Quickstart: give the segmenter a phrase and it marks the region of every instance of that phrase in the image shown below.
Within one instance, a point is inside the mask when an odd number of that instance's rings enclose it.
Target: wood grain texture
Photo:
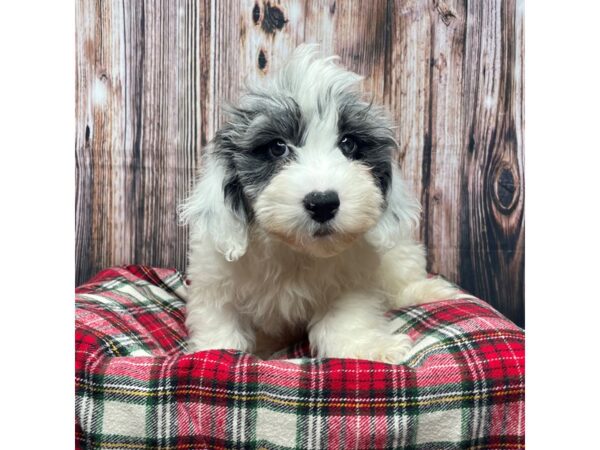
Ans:
[[[176,206],[188,190],[199,163],[199,154],[223,121],[222,103],[235,102],[245,83],[252,83],[279,67],[290,52],[301,42],[319,42],[325,52],[339,54],[344,64],[365,77],[364,88],[375,101],[384,103],[396,118],[402,172],[423,206],[423,220],[419,235],[429,250],[429,270],[441,273],[492,304],[522,326],[524,322],[523,297],[524,292],[523,61],[523,3],[519,0],[337,0],[233,0],[121,1],[83,0],[76,2],[77,32],[76,236],[77,284],[107,266],[132,262],[185,269],[187,230],[176,223]]]

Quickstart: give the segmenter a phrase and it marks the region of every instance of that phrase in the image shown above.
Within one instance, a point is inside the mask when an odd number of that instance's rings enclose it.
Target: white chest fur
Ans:
[[[305,327],[311,319],[345,291],[356,288],[367,289],[374,285],[381,257],[365,242],[358,242],[340,254],[329,258],[318,258],[302,254],[291,249],[287,245],[256,234],[250,241],[246,254],[237,261],[227,263],[220,254],[211,250],[210,246],[194,245],[195,251],[191,254],[188,275],[192,281],[192,291],[207,289],[214,293],[213,304],[228,302],[257,329],[275,336],[289,332],[291,328]]]

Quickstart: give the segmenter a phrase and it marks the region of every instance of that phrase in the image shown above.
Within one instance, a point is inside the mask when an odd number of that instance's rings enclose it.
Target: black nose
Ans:
[[[337,192],[330,190],[323,192],[314,191],[306,195],[303,201],[304,206],[309,213],[312,219],[320,223],[323,223],[333,218],[338,210],[340,203]]]

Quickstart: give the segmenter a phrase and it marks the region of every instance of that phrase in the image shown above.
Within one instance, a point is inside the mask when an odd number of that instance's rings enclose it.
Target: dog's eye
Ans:
[[[352,156],[355,152],[357,148],[357,145],[354,139],[350,136],[344,136],[340,141],[339,146],[344,155],[348,156]]]
[[[275,140],[266,145],[268,149],[270,155],[274,158],[282,158],[288,155],[289,151],[288,147],[284,141],[280,140]]]

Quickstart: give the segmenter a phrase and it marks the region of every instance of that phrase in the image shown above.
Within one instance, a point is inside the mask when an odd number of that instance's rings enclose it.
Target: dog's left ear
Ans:
[[[209,237],[218,252],[224,255],[225,259],[231,262],[239,259],[246,253],[248,242],[248,218],[240,197],[243,195],[239,186],[231,179],[224,162],[214,154],[214,142],[207,150],[203,159],[201,173],[191,194],[179,208],[180,222],[189,224],[192,236]]]
[[[402,241],[410,238],[414,230],[418,227],[421,209],[420,205],[405,186],[397,168],[393,166],[392,171],[392,180],[387,197],[387,206],[378,223],[366,235],[366,240],[381,253],[385,253]]]

